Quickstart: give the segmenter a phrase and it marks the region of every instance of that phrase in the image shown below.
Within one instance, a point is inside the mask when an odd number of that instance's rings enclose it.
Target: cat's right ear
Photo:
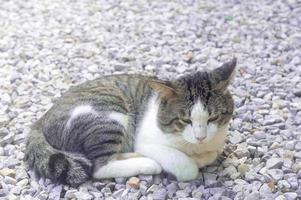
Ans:
[[[170,100],[174,99],[178,96],[178,92],[177,91],[172,84],[166,81],[156,80],[151,80],[149,83],[150,87],[159,94],[160,98],[166,100]]]
[[[221,66],[215,69],[209,73],[211,83],[213,84],[214,89],[218,90],[222,90],[226,89],[230,82],[233,78],[235,73],[235,69],[237,61],[236,58],[234,58],[230,61],[225,63]]]

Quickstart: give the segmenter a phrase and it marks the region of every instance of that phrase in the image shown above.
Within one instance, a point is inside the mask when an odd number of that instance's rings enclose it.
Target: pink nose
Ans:
[[[205,136],[200,136],[195,138],[197,139],[197,140],[201,142],[202,141],[207,137]]]

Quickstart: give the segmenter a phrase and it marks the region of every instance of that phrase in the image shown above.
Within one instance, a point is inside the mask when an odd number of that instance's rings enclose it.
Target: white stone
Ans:
[[[269,169],[280,168],[282,166],[283,162],[284,161],[280,158],[272,158],[268,159],[266,163],[266,167]]]
[[[267,170],[267,172],[273,179],[277,181],[281,179],[282,179],[283,175],[283,171],[279,169],[269,169],[271,170]]]

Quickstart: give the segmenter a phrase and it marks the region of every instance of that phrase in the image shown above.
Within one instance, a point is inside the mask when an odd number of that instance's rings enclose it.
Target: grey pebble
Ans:
[[[177,183],[173,183],[175,182],[171,183],[166,186],[168,197],[171,198],[179,188]]]
[[[250,156],[250,152],[248,150],[248,145],[245,143],[241,143],[237,145],[237,149],[235,151],[235,155],[239,158],[245,157],[249,157]]]
[[[93,199],[93,196],[90,194],[85,192],[77,191],[79,192],[75,192],[74,194],[76,198],[83,200],[89,200]]]
[[[115,187],[115,183],[109,183],[105,186],[107,187],[112,191],[114,191]]]
[[[90,193],[93,197],[93,199],[98,199],[99,200],[103,198],[103,194],[99,192],[94,191],[90,191]]]
[[[128,189],[125,189],[121,195],[121,198],[125,198],[129,192],[131,190],[127,188]]]
[[[61,195],[62,189],[62,185],[57,185],[59,186],[54,186],[56,187],[52,188],[50,195],[49,193],[49,198],[51,199],[55,199],[60,197]]]
[[[116,184],[115,186],[115,190],[124,189],[126,188],[126,185],[124,184]]]
[[[192,193],[192,197],[195,198],[199,198],[199,199],[203,196],[204,188],[199,188],[201,187],[198,188],[193,190]]]
[[[145,181],[149,184],[153,184],[153,176],[149,175],[140,175],[139,178],[141,181]]]
[[[224,193],[225,189],[220,187],[216,187],[214,188],[210,188],[209,190],[210,194],[215,195],[223,196],[221,195]]]
[[[95,187],[100,191],[106,186],[106,184],[101,182],[94,182],[93,185]]]
[[[158,185],[159,184],[163,181],[162,180],[161,175],[154,175],[153,182],[153,183]]]
[[[15,185],[16,185],[17,182],[16,181],[14,178],[7,176],[4,177],[4,181],[6,184]]]
[[[233,200],[231,198],[224,196],[219,197],[220,200]]]
[[[278,196],[274,199],[277,200],[286,200],[286,197],[285,196],[281,194],[281,195]]]
[[[143,196],[144,195],[148,192],[147,191],[148,187],[146,182],[142,181],[140,183],[139,189]]]
[[[76,198],[76,193],[79,191],[75,189],[70,189],[68,190],[67,190],[64,196],[65,198],[69,199]]]
[[[230,140],[231,143],[236,144],[240,143],[243,139],[242,135],[238,131],[234,131],[231,135]]]
[[[295,150],[297,151],[301,151],[301,142],[297,142],[295,146]]]
[[[159,188],[158,190],[154,191],[153,195],[152,193],[152,198],[155,200],[165,200],[167,196],[167,192],[165,188]]]
[[[22,188],[26,187],[27,186],[29,182],[28,179],[23,179],[19,181],[18,181],[16,185],[21,187]]]
[[[216,184],[217,182],[217,175],[212,173],[205,173],[203,174],[205,183],[206,186],[212,186]]]
[[[9,130],[5,127],[1,127],[0,130],[0,135],[2,138],[8,135],[9,134]]]
[[[264,181],[264,177],[254,172],[247,172],[245,175],[245,180],[250,181],[256,181],[254,180],[258,181],[256,180],[263,181]]]
[[[23,179],[28,178],[28,175],[25,169],[23,168],[17,168],[16,171],[16,180],[19,181]]]
[[[188,194],[185,190],[179,190],[177,191],[176,192],[176,196],[181,198],[188,197],[189,196],[189,192]]]
[[[127,180],[127,178],[123,177],[117,177],[119,178],[115,178],[115,182],[119,184],[125,184]],[[99,187],[101,187],[100,185]],[[101,189],[100,188],[100,190],[101,190]]]
[[[266,163],[266,166],[268,169],[281,168],[282,164],[283,164],[283,160],[281,158],[277,158],[273,157],[273,158],[268,159]]]
[[[256,131],[258,132],[254,132],[253,136],[257,139],[260,140],[261,139],[265,139],[266,138],[266,134],[262,131]]]
[[[267,172],[273,179],[277,181],[283,178],[283,171],[279,169],[269,169],[271,170],[267,170]]]
[[[115,198],[120,198],[123,193],[125,189],[120,189],[118,190],[113,192],[112,196]]]
[[[278,183],[278,188],[283,192],[288,192],[290,190],[291,186],[288,181],[284,180],[280,180]]]
[[[298,194],[294,192],[286,192],[288,193],[284,193],[285,198],[288,200],[296,200],[298,196]]]
[[[13,188],[12,188],[10,192],[13,194],[17,195],[18,196],[21,194],[22,188],[17,186]],[[24,189],[23,188],[23,190],[24,190]]]
[[[42,200],[47,200],[48,198],[48,194],[44,191],[40,192],[36,197],[37,199]]]
[[[297,141],[288,141],[285,145],[286,148],[290,150],[294,150],[296,142]]]
[[[9,134],[0,139],[0,145],[3,146],[9,144],[11,144],[14,140],[14,134],[13,133],[9,133]]]
[[[233,198],[237,195],[236,194],[234,191],[230,190],[225,190],[222,195],[223,196],[228,197],[226,198],[235,199]]]
[[[253,192],[247,195],[246,196],[245,200],[259,200],[260,198],[260,193],[258,191],[254,191],[256,192]]]
[[[140,191],[138,191],[134,193],[129,193],[127,197],[128,200],[136,200],[140,198],[141,196],[141,195]]]
[[[298,190],[299,185],[298,181],[297,176],[292,176],[288,178],[285,179],[290,183],[292,189],[296,190],[297,188]]]
[[[4,148],[2,147],[0,147],[0,156],[4,156],[5,154]]]
[[[263,124],[264,126],[271,125],[282,122],[282,120],[277,116],[270,116],[266,117],[266,118],[263,122]]]
[[[249,152],[253,155],[257,154],[257,148],[251,145],[250,145],[247,147]]]
[[[158,191],[159,186],[154,184],[152,185],[148,188],[146,192],[148,193],[152,193],[156,191],[157,189]]]
[[[301,152],[296,152],[295,154],[294,152],[294,157],[298,159],[301,159]]]
[[[294,92],[294,95],[298,97],[301,97],[301,90],[298,90]]]
[[[180,182],[178,183],[179,189],[184,190],[186,188],[191,186],[191,184],[187,182]]]
[[[110,188],[106,187],[102,189],[101,192],[103,194],[106,196],[108,196],[112,194],[112,190],[111,192]]]
[[[266,198],[270,198],[270,199],[275,197],[275,195],[271,190],[271,189],[268,185],[267,183],[264,183],[259,190],[260,196],[264,196]],[[259,191],[254,191],[256,192],[252,192],[256,194],[256,197],[258,192]]]

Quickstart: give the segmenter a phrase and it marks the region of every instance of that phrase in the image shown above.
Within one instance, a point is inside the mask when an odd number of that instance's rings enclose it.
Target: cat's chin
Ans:
[[[187,143],[192,144],[201,144],[205,142],[206,141],[200,141],[196,139],[192,138],[187,138],[183,137],[182,139]]]
[[[184,138],[185,141],[191,144],[196,145],[207,144],[205,143],[211,142],[209,140],[205,139],[201,141],[200,141],[196,139],[192,141],[188,141]]]

